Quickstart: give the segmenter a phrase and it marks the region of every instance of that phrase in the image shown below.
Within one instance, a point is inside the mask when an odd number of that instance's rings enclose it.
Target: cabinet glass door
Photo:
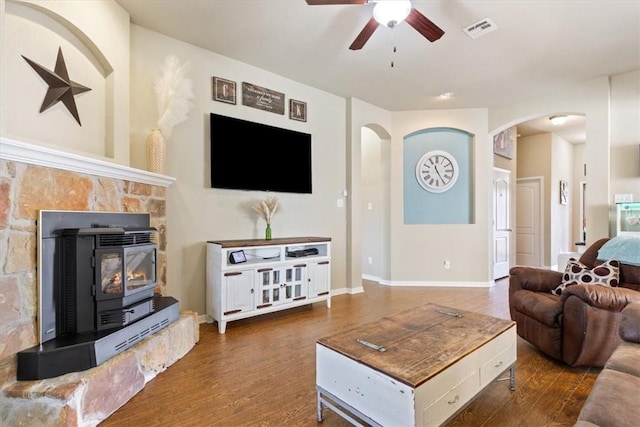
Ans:
[[[301,264],[293,266],[286,268],[286,279],[285,281],[288,287],[291,288],[291,300],[297,300],[306,298],[307,292],[306,279],[305,281],[306,264]]]
[[[287,298],[287,291],[285,287],[281,282],[281,270],[268,268],[266,269],[259,269],[258,271],[260,287],[260,300],[258,303],[258,308],[260,308],[284,302]]]

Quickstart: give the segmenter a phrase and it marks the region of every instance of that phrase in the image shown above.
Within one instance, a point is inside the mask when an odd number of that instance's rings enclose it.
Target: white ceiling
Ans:
[[[372,15],[373,4],[308,6],[304,0],[116,0],[130,15],[133,23],[340,96],[353,97],[391,111],[455,108],[479,108],[506,105],[540,93],[551,92],[569,84],[640,69],[640,0],[446,0],[412,1],[413,6],[446,32],[441,39],[432,44],[404,21],[393,30],[380,26],[361,50],[348,50],[349,46]],[[470,38],[462,29],[488,17],[498,28],[476,39]],[[521,136],[549,131],[546,117],[517,128]],[[584,142],[584,118],[577,118],[583,127],[565,136],[556,127],[552,130],[571,142]],[[454,92],[454,97],[444,100],[437,96],[444,92]]]

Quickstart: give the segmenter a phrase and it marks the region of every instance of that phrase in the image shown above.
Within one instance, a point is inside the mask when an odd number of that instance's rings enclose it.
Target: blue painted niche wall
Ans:
[[[403,162],[404,224],[473,224],[473,186],[472,179],[473,151],[472,147],[473,139],[472,135],[467,132],[451,128],[430,128],[414,132],[404,137],[403,146]],[[419,184],[415,175],[416,165],[420,158],[427,152],[433,150],[444,150],[450,153],[456,158],[460,171],[457,182],[450,190],[443,193],[432,193],[423,189]]]

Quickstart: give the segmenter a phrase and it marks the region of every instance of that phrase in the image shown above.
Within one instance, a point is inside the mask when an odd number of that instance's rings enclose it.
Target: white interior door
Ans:
[[[510,171],[494,167],[493,191],[493,280],[505,277],[509,274],[510,262],[510,236],[512,231],[510,223],[510,206],[511,202],[510,191]]]
[[[541,207],[542,193],[542,179],[538,177],[532,178],[517,179],[516,204],[516,264],[528,266],[542,266],[542,231],[543,229]]]

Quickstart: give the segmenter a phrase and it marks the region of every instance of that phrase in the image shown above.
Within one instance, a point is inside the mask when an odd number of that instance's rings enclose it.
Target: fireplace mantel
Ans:
[[[0,138],[0,159],[2,159],[58,169],[97,176],[118,179],[164,187],[168,187],[175,182],[176,178],[130,167],[91,157],[85,156],[5,138]]]

